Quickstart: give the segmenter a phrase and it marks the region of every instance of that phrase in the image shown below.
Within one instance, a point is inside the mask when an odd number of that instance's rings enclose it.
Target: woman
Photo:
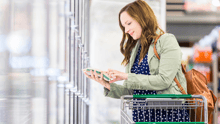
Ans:
[[[181,63],[181,59],[182,55],[180,47],[174,35],[165,32],[159,28],[156,17],[150,7],[145,1],[141,0],[137,0],[122,8],[119,14],[119,25],[123,32],[122,40],[120,45],[121,53],[125,56],[122,64],[126,66],[126,73],[115,70],[110,69],[106,72],[114,79],[109,82],[102,80],[103,77],[99,78],[96,73],[92,74],[90,76],[85,73],[87,77],[94,80],[98,82],[105,87],[104,90],[105,96],[115,98],[119,98],[123,95],[144,94],[181,94],[181,92],[173,78],[176,77],[186,92],[187,92],[185,75],[182,72]],[[135,122],[142,121],[150,122],[181,121],[189,121],[188,114],[185,110],[185,115],[179,116],[179,120],[177,115],[174,115],[174,119],[170,113],[167,118],[165,118],[167,113],[171,112],[168,110],[162,112],[164,116],[156,118],[152,117],[149,119],[143,120],[143,117],[137,117],[136,112],[138,111],[133,111],[133,119]],[[154,44],[153,46],[154,40],[159,36],[161,37],[157,40],[156,49],[160,57],[160,61],[155,55],[153,50]],[[113,83],[120,80],[124,80],[123,86]],[[148,112],[145,111],[146,114],[143,116],[147,116],[150,114],[156,114],[152,111]],[[180,112],[180,110],[175,110],[172,112],[176,113]]]

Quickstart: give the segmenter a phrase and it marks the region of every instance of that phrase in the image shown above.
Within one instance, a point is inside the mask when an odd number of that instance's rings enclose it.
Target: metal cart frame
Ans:
[[[155,95],[126,95],[121,97],[121,124],[163,124],[167,123],[172,124],[208,124],[208,115],[207,100],[204,96],[200,95],[194,95],[186,94],[188,95],[176,94],[159,94]],[[191,109],[196,109],[196,107],[198,107],[197,101],[201,102],[203,104],[199,104],[199,107],[204,107],[203,110],[205,111],[201,111],[201,116],[202,116],[204,112],[203,120],[204,118],[204,122],[164,122],[134,122],[132,118],[128,116],[128,110],[126,109],[132,110],[130,109],[134,109],[134,107],[144,108],[145,107],[152,106],[148,108],[152,108],[153,105],[153,109],[164,107],[167,109],[176,105],[179,109],[180,105],[178,107],[175,102],[174,104],[176,104],[172,106],[170,105],[165,105],[159,104],[155,105],[149,102],[149,97],[152,101],[152,99],[157,98],[157,101],[159,97],[160,98],[159,101],[165,102],[161,100],[169,98],[172,102],[173,99],[180,100],[189,101],[198,100],[194,102],[196,103],[194,104],[190,104],[184,105],[184,107],[188,107],[188,109],[193,110]],[[134,102],[133,98],[134,99],[143,99],[141,100],[137,100],[142,102],[142,103],[137,105],[138,104],[133,104]],[[146,104],[144,104],[143,105],[143,101],[146,101]],[[194,108],[189,108],[191,107],[195,107]],[[189,100],[190,99],[194,99],[193,100]],[[146,100],[142,100],[144,99]],[[189,99],[187,100],[185,99]],[[181,104],[182,106],[182,103]],[[196,116],[195,117],[196,119]]]

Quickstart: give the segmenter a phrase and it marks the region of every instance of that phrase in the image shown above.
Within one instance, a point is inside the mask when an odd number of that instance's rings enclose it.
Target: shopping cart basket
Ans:
[[[172,124],[208,124],[208,116],[207,101],[205,97],[201,95],[194,95],[186,94],[188,95],[176,94],[159,94],[155,95],[126,95],[121,97],[121,124],[163,124],[167,123]],[[164,114],[164,112],[168,113],[172,115],[178,115],[180,111],[181,111],[185,113],[187,111],[189,114],[189,122],[185,122],[185,116],[181,123],[180,119],[178,119],[178,122],[173,122],[172,117],[169,121],[167,117],[165,121],[161,119],[159,121],[155,122],[149,122],[149,120],[153,120],[150,118],[154,117],[155,118],[160,115]],[[155,111],[151,113],[150,112],[149,116],[143,116],[142,121],[140,122],[134,122],[132,118],[133,118],[132,112],[136,111],[138,110],[137,114],[140,114],[147,111]],[[202,108],[200,112],[202,112],[199,114],[195,112],[197,112],[196,110],[200,107]],[[175,109],[180,110],[176,113],[172,113]],[[195,120],[199,121],[195,118],[200,118],[200,122],[192,121]],[[196,115],[200,115],[200,117],[196,117]],[[190,116],[193,114],[195,116]],[[168,114],[164,115],[167,116]],[[148,120],[148,122],[145,121]],[[151,115],[154,114],[156,115]]]

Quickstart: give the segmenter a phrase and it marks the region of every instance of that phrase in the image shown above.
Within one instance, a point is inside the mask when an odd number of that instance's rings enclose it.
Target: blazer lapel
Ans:
[[[129,64],[127,65],[129,65],[128,68],[128,72],[131,73],[131,69],[135,60],[137,53],[140,45],[140,41],[139,39],[134,49],[132,50]],[[154,40],[153,38],[152,43],[150,46],[147,55],[148,53],[148,65],[151,59],[154,55],[153,48],[154,46],[153,42],[154,44]]]
[[[155,45],[151,44],[148,51],[148,64],[149,64],[151,59],[154,55],[153,48],[154,46]]]
[[[156,56],[153,49],[154,49],[154,41],[155,41],[155,39],[153,39],[148,51],[148,64],[149,64],[153,56]],[[161,36],[159,37],[156,45],[156,50],[157,50],[158,54],[160,54],[160,46],[158,45],[161,37]],[[159,55],[160,56],[160,55]]]

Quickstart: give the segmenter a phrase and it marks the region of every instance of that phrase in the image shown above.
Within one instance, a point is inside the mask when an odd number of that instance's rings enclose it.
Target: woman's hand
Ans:
[[[84,73],[89,79],[90,79],[94,80],[99,83],[105,87],[110,90],[110,84],[106,81],[103,79],[103,74],[102,70],[100,76],[102,77],[98,77],[98,73],[97,75],[96,70],[94,70],[94,73],[91,69],[90,74],[92,75],[88,75],[85,70]]]
[[[107,72],[111,79],[112,79],[114,80],[110,80],[109,83],[113,83],[117,81],[123,80],[127,80],[128,76],[128,74],[123,72],[118,71],[116,70],[108,69],[108,72]]]

